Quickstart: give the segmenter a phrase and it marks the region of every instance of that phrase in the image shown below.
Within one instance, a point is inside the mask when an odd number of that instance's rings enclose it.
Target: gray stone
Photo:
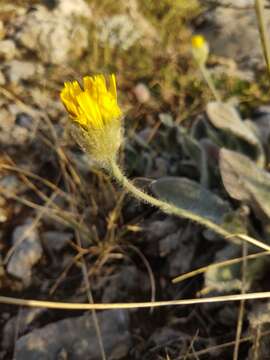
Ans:
[[[69,242],[73,238],[73,234],[68,232],[51,231],[47,231],[42,234],[42,239],[44,244],[47,248],[52,250],[59,251],[63,249]]]
[[[116,14],[118,15],[110,16],[101,20],[98,24],[99,31],[98,33],[98,37],[101,43],[108,46],[108,45],[112,48],[120,48],[124,50],[127,50],[137,42],[143,35],[140,28],[137,25],[128,15],[124,14]]]
[[[194,233],[192,233],[190,228],[186,228],[184,231],[181,229],[176,232],[165,237],[159,241],[159,249],[161,257],[166,257],[167,261],[167,265],[165,267],[165,271],[170,277],[174,277],[182,273],[186,272],[190,269],[192,261],[194,257],[197,241]]]
[[[102,297],[102,302],[106,303],[117,302],[132,301],[136,301],[136,297],[138,294],[138,289],[140,289],[140,293],[148,293],[150,297],[150,281],[146,271],[142,272],[139,269],[132,265],[127,266],[123,266],[122,268],[118,269],[116,273],[111,275],[106,281],[105,286]]]
[[[18,176],[12,175],[5,175],[7,176],[2,176],[0,179],[0,187],[8,191],[14,191],[18,190],[19,186],[20,186],[20,182],[17,177]]]
[[[20,126],[15,124],[15,115],[12,110],[9,106],[8,110],[4,108],[0,109],[0,141],[1,145],[10,145],[12,146],[17,145],[21,145],[25,144],[28,140],[30,135],[29,129]]]
[[[16,331],[20,330],[18,334],[23,333],[27,330],[27,327],[31,325],[39,316],[43,314],[47,310],[40,308],[22,308],[18,313],[18,315],[10,318],[5,324],[3,329],[1,343],[1,347],[8,350],[14,346],[14,339],[16,335],[17,337]]]
[[[21,280],[25,286],[30,285],[31,279],[32,267],[40,260],[43,251],[40,243],[39,236],[37,231],[36,226],[32,226],[32,221],[30,218],[25,225],[17,226],[14,230],[12,236],[12,243],[14,247],[14,251],[9,260],[7,266],[7,272],[11,275],[16,277]]]
[[[221,5],[231,4],[233,7],[220,6],[206,14],[205,19],[206,17],[205,25],[201,32],[207,39],[209,43],[211,53],[232,59],[239,63],[243,68],[258,66],[262,67],[264,64],[260,39],[257,22],[256,14],[254,8],[254,1],[242,0],[224,1],[219,1]],[[270,28],[270,10],[266,8],[265,11],[266,20],[269,30]],[[241,9],[236,9],[237,7]]]
[[[95,360],[99,360],[101,357],[96,333],[92,318],[91,313],[87,311],[83,316],[70,318],[65,319],[33,331],[17,340],[15,348],[15,359],[26,360],[54,360],[58,358],[59,353],[67,353],[69,359],[83,360],[88,359]],[[97,315],[101,331],[101,335],[107,359],[120,359],[126,356],[131,345],[131,337],[129,331],[129,318],[128,313],[121,310],[116,310],[112,311],[100,312]]]

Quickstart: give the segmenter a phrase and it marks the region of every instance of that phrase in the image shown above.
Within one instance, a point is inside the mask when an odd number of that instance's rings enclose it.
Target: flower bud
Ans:
[[[194,36],[193,36],[191,41],[192,45],[192,52],[195,59],[198,63],[203,65],[204,64],[206,63],[209,53],[209,47],[207,42],[203,36],[201,35],[196,35]]]

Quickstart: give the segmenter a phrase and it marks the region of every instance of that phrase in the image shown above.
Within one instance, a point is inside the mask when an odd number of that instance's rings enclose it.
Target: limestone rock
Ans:
[[[218,6],[213,10],[209,11],[205,16],[204,26],[201,31],[208,41],[210,46],[211,53],[220,56],[233,59],[245,68],[264,65],[263,57],[255,10],[253,9],[254,5],[254,1],[244,0],[219,0],[219,3],[224,6]],[[265,15],[268,28],[270,30],[270,9],[265,8]],[[231,4],[233,6],[225,6]]]
[[[91,13],[90,9],[83,0],[78,1],[62,0],[55,9],[51,11],[42,6],[36,6],[36,10],[29,13],[24,19],[21,25],[21,30],[17,33],[17,38],[24,47],[36,53],[40,60],[49,63],[62,65],[69,62],[78,59],[88,47],[88,32],[87,25],[83,26],[82,17],[90,19]]]
[[[15,57],[16,53],[16,47],[13,41],[11,40],[4,40],[0,41],[0,59],[8,61],[13,59]],[[1,33],[1,28],[0,31]]]
[[[37,75],[42,76],[44,72],[44,71],[43,67],[39,64],[38,64],[28,61],[13,60],[8,63],[8,66],[7,75],[10,81],[11,82],[16,84],[20,82],[22,80],[33,80]]]

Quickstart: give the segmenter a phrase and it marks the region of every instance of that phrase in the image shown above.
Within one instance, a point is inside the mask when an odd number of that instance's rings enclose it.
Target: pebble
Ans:
[[[47,231],[42,234],[42,239],[45,246],[52,250],[59,251],[63,249],[72,239],[73,238],[73,234],[69,232],[49,231]]]
[[[138,83],[134,88],[134,93],[139,103],[146,103],[150,101],[151,96],[150,92],[148,88],[145,84],[141,83]]]
[[[89,359],[94,360],[99,360],[101,355],[95,328],[92,316],[90,312],[86,312],[83,316],[79,316],[65,319],[45,326],[39,329],[36,329],[20,338],[16,341],[14,358],[23,360],[48,359],[59,359],[59,353],[64,354],[68,354],[68,358],[79,360]],[[129,313],[122,310],[113,310],[115,311],[98,312],[97,316],[102,336],[105,353],[108,354],[108,359],[120,360],[126,357],[131,346],[131,335],[129,331]]]
[[[16,84],[23,80],[29,80],[34,79],[37,74],[40,78],[42,76],[44,72],[44,68],[40,64],[36,64],[32,62],[29,61],[13,60],[9,62],[7,72],[9,80],[13,83]]]
[[[2,60],[9,61],[13,59],[16,55],[16,48],[15,43],[11,40],[4,40],[0,41],[0,59]],[[1,28],[0,30],[1,32]]]
[[[23,225],[17,226],[14,230],[12,236],[12,243],[15,247],[14,251],[9,260],[7,266],[7,272],[11,275],[21,280],[25,286],[29,286],[31,282],[32,269],[35,264],[39,261],[42,255],[43,251],[40,242],[38,233],[36,227],[32,227],[33,221],[34,220],[28,219],[27,223]]]

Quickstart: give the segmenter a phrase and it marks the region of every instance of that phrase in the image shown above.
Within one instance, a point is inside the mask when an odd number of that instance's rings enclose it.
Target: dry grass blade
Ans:
[[[245,307],[245,300],[241,300],[240,302],[239,309],[237,325],[235,343],[234,351],[233,356],[233,360],[238,360],[240,341],[242,329]],[[247,254],[248,248],[246,243],[243,243],[242,255],[243,259],[242,264],[242,275],[241,290],[241,294],[245,293],[246,276],[247,264]]]
[[[267,67],[268,73],[269,77],[270,75],[270,55],[269,38],[267,30],[266,21],[264,11],[264,0],[255,0],[255,7],[258,21],[258,25],[261,39],[262,48]]]
[[[130,248],[140,257],[146,268],[149,276],[151,289],[151,302],[155,302],[156,290],[155,278],[153,272],[149,263],[146,258],[141,251],[134,246],[132,245],[128,245],[129,249]],[[152,309],[151,310],[152,312]]]
[[[255,239],[245,234],[232,234],[232,235],[227,237],[227,238],[231,238],[235,237],[239,239],[255,246],[265,250],[270,251],[270,246],[266,244],[261,241]]]
[[[48,180],[37,175],[31,172],[19,167],[6,164],[0,164],[0,169],[8,170],[13,171],[20,174],[33,179],[41,182],[46,186],[48,187],[53,191],[64,198],[69,202],[74,202],[74,199],[68,194],[62,190],[53,183]]]
[[[200,274],[204,273],[210,269],[211,268],[217,268],[221,267],[238,263],[242,261],[243,259],[242,257],[238,257],[233,259],[227,260],[221,262],[208,265],[204,267],[202,267],[192,271],[179,276],[178,276],[172,280],[173,283],[177,283],[193,277]],[[270,251],[267,251],[263,252],[247,255],[246,259],[250,260],[251,259],[255,259],[269,255],[270,255]]]
[[[87,228],[75,220],[73,215],[66,211],[62,210],[58,210],[50,208],[47,208],[41,205],[39,205],[29,200],[25,199],[20,196],[18,196],[12,192],[7,190],[0,187],[0,193],[7,198],[10,198],[15,200],[31,208],[38,210],[43,210],[46,215],[56,220],[60,223],[71,226],[71,227],[75,229],[79,229],[82,233],[88,236],[89,236],[89,232]]]
[[[254,300],[265,299],[270,298],[270,291],[265,292],[260,292],[241,294],[236,294],[212,297],[205,298],[191,299],[171,300],[165,301],[145,302],[123,303],[104,303],[106,304],[98,303],[91,304],[81,303],[76,303],[58,302],[27,299],[23,299],[17,298],[12,297],[0,296],[0,303],[12,305],[32,307],[47,308],[51,309],[74,310],[102,310],[125,309],[132,309],[158,307],[176,306],[193,305],[209,303],[230,302],[246,300]]]

